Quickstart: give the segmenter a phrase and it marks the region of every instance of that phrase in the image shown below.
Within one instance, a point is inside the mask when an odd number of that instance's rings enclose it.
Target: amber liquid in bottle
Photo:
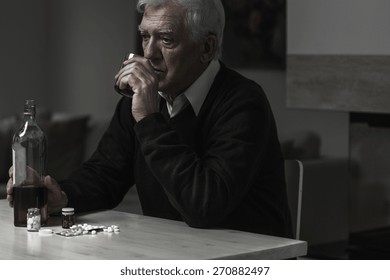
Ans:
[[[39,208],[41,216],[41,224],[46,225],[48,220],[47,201],[47,189],[43,185],[42,181],[45,174],[47,157],[47,140],[45,134],[35,121],[35,100],[26,100],[25,104],[23,121],[19,130],[15,133],[12,146],[13,162],[13,181],[14,225],[20,227],[27,227],[27,210],[30,208]]]

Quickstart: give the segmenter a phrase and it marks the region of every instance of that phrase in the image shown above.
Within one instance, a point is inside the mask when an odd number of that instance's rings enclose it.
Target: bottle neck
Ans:
[[[35,120],[36,113],[36,109],[35,104],[33,104],[26,102],[25,106],[24,107],[24,119],[27,120]]]

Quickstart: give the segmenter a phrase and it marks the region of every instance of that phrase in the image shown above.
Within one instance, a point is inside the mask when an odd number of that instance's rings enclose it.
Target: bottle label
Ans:
[[[27,172],[26,174],[27,169],[26,158],[26,149],[19,143],[14,143],[12,147],[13,169],[13,182],[14,186],[18,186],[23,184],[27,178]]]

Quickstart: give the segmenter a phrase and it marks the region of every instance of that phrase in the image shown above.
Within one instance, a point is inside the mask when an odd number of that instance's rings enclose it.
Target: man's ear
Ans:
[[[209,34],[206,38],[203,43],[203,47],[202,51],[201,60],[202,63],[207,64],[212,60],[213,60],[217,52],[218,45],[218,41],[217,36],[213,34]]]

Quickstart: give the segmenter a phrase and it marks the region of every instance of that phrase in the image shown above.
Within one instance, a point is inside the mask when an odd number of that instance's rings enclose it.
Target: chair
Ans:
[[[303,175],[303,166],[301,161],[297,160],[290,159],[285,161],[285,173],[287,192],[288,201],[292,219],[294,238],[299,240],[300,236],[301,212],[302,202],[302,197]]]

